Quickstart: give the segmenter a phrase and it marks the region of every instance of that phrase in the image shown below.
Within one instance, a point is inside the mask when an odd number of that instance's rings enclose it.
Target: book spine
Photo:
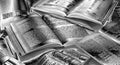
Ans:
[[[75,39],[80,39],[87,35],[88,35],[88,34],[85,29],[81,28],[81,27],[71,23],[66,20],[59,19],[48,15],[44,15],[46,16],[43,16],[43,18],[45,21],[54,32],[62,42],[63,43],[68,42],[66,41],[71,41]]]

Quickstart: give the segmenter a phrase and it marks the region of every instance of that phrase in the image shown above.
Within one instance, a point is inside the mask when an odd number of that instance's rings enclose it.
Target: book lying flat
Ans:
[[[57,18],[53,16],[47,15],[43,15],[42,19],[43,17],[43,20],[47,23],[45,24],[49,24],[48,25],[53,31],[56,35],[61,41],[63,44],[69,41],[75,40],[79,40],[88,35],[89,35],[85,28],[82,28],[82,27],[69,22],[68,20]]]
[[[77,42],[76,46],[81,48],[81,50],[82,48],[84,52],[92,57],[97,60],[104,65],[119,65],[120,63],[120,58],[116,55],[114,54],[117,54],[112,51],[114,51],[114,47],[113,49],[112,46],[113,44],[116,48],[120,48],[118,47],[116,47],[118,46],[110,41],[112,43],[108,43],[108,39],[107,41],[103,36],[102,39],[98,36],[98,38],[96,34],[91,34],[93,35],[87,36],[81,40]]]
[[[92,39],[98,43],[99,44],[106,48],[107,50],[119,57],[120,57],[120,44],[116,42],[107,36],[100,33],[95,33],[97,34],[94,34],[90,36],[91,38]]]
[[[47,0],[39,4],[39,2],[34,6],[32,8],[33,10],[37,10],[39,11],[48,13],[57,15],[64,16],[70,18],[75,18],[82,19],[90,21],[101,24],[104,23],[107,18],[108,18],[115,7],[117,3],[117,2],[113,0],[108,0],[110,1],[106,0]]]
[[[35,49],[32,51],[20,57],[20,60],[24,63],[28,64],[28,63],[32,65],[32,63],[36,62],[34,61],[39,61],[37,60],[41,57],[40,56],[49,51],[50,51],[60,48],[58,49],[63,48],[64,48],[64,47],[58,44],[48,44],[44,45],[36,49]]]
[[[23,20],[16,23],[11,23],[11,27],[16,37],[20,43],[20,44],[23,48],[26,53],[31,51],[36,48],[46,44],[61,44],[61,43],[56,36],[52,31],[47,25],[41,18],[39,15],[32,15],[27,18]]]
[[[118,5],[115,9],[115,10],[111,18],[111,22],[106,23],[105,27],[104,25],[103,28],[99,31],[102,33],[109,36],[109,37],[119,43],[120,43],[120,7]]]
[[[74,47],[70,46],[72,47],[62,48],[64,49],[53,50],[49,52],[44,53],[41,57],[40,55],[40,58],[36,64],[36,65],[41,64],[45,65],[44,64],[46,65],[49,64],[53,65],[53,63],[61,65],[67,65],[65,64],[74,65],[93,65],[91,64],[96,65],[103,65],[101,64],[94,59],[89,56],[78,50],[78,48]]]

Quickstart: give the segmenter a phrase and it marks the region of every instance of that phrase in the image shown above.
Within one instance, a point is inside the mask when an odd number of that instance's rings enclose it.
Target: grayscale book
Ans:
[[[23,48],[26,53],[36,48],[46,44],[61,44],[61,43],[56,36],[52,31],[47,25],[41,18],[39,15],[32,15],[27,18],[21,21],[15,23],[11,23],[11,27],[16,37],[20,43],[20,44]]]
[[[115,7],[117,3],[117,2],[113,0],[108,0],[110,1],[106,0],[47,0],[45,1],[41,3],[41,1],[39,4],[39,2],[31,8],[34,10],[35,10],[43,12],[57,15],[64,16],[69,18],[73,18],[82,19],[96,23],[97,23],[101,24],[105,22],[106,19],[110,16],[113,11],[113,10]]]
[[[107,24],[103,26],[102,29],[101,29],[98,31],[108,36],[112,39],[119,43],[120,41],[120,7],[118,5],[115,9],[111,18],[111,21],[107,23],[105,23]]]
[[[45,65],[51,64],[52,65],[56,64],[55,65],[59,64],[60,65],[67,65],[65,64],[72,65],[93,65],[91,64],[96,65],[103,65],[101,64],[94,59],[89,56],[88,56],[83,53],[77,50],[79,49],[75,48],[71,48],[73,47],[59,50],[55,50],[47,52],[40,57],[38,63],[37,61],[36,65],[40,64]]]
[[[82,28],[82,27],[69,22],[68,20],[57,18],[53,16],[47,15],[45,15],[42,17],[43,19],[53,31],[56,35],[61,41],[63,44],[69,41],[75,40],[79,40],[88,35],[89,35],[85,28]]]
[[[8,37],[5,39],[10,41],[8,41],[9,43],[10,44],[11,44],[15,50],[16,52],[17,53],[21,55],[25,55],[25,51],[24,51],[22,46],[20,44],[17,38],[16,37],[16,36],[13,31],[11,27],[9,26],[6,27],[6,32],[8,33]]]
[[[101,45],[109,51],[119,57],[120,57],[120,44],[116,42],[110,38],[100,33],[97,33],[87,36],[91,38],[89,39],[91,39],[95,41],[99,44]]]
[[[119,65],[120,63],[120,58],[117,56],[116,56],[114,52],[110,51],[111,50],[107,47],[111,47],[110,46],[106,46],[104,43],[105,43],[105,41],[101,42],[102,41],[98,40],[99,37],[95,39],[96,38],[92,38],[96,36],[95,35],[94,33],[93,35],[87,36],[81,40],[77,42],[75,43],[77,43],[76,46],[81,47],[79,48],[83,49],[84,52],[89,55],[93,58],[97,60],[104,65]],[[113,45],[115,46],[114,43]],[[104,46],[102,45],[104,44]],[[110,48],[112,49],[114,48]]]

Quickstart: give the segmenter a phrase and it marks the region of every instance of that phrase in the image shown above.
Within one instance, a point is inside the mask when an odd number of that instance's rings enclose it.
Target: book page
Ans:
[[[97,60],[94,59],[90,56],[88,54],[84,53],[84,51],[82,49],[74,45],[66,46],[64,50],[66,51],[66,53],[69,53],[71,55],[75,56],[75,57],[80,59],[80,61],[84,62],[83,65],[103,65],[99,62]],[[73,42],[74,43],[74,42]],[[85,62],[84,61],[85,61]]]
[[[105,34],[106,34],[112,38],[117,42],[119,42],[120,40],[120,13],[119,15],[120,11],[120,7],[116,7],[114,12],[113,13],[112,18],[111,16],[111,21],[107,23],[106,24],[100,31],[101,32]]]
[[[104,47],[109,51],[116,55],[116,56],[120,57],[120,44],[116,42],[113,40],[112,40],[109,38],[101,34],[96,35],[95,37],[93,37],[95,41],[102,45]]]
[[[103,22],[101,22],[105,16],[107,12],[108,12],[111,7],[112,3],[113,5],[113,0],[108,0],[110,1],[106,0],[85,0],[84,2],[80,4],[72,11],[71,11],[67,17],[76,18],[82,19],[90,21],[101,24]]]
[[[120,63],[119,64],[120,60],[119,62],[120,59],[120,58],[119,58],[115,55],[113,54],[104,47],[102,45],[98,44],[99,43],[95,41],[93,37],[95,36],[93,35],[91,35],[86,37],[81,41],[77,43],[79,44],[76,44],[77,46],[82,48],[86,53],[90,55],[97,60],[106,65],[106,64],[109,65],[114,65],[118,64],[119,65]],[[116,59],[117,59],[117,60],[116,61]]]
[[[38,10],[45,12],[50,13],[51,13],[59,15],[66,16],[69,11],[73,8],[79,3],[83,1],[84,0],[48,0],[46,1],[41,4],[37,3],[39,4],[32,8]]]
[[[96,65],[103,65],[101,64],[89,56],[87,56],[83,53],[77,50],[77,48],[66,48],[64,49],[51,51],[51,52],[46,53],[42,56],[40,58],[37,64],[53,64],[53,63],[61,65],[67,65],[65,64],[74,65],[89,65],[87,64],[93,65],[91,64]],[[49,60],[47,61],[42,61],[44,60]]]
[[[26,45],[32,49],[46,44],[61,44],[61,43],[52,31],[46,24],[44,21],[41,20],[39,16],[34,16],[36,17],[30,17],[25,20],[21,21],[17,23],[15,23],[11,24],[15,26],[13,26],[14,28],[14,30],[18,31],[13,33],[17,34],[17,37],[21,44],[25,44]]]
[[[73,24],[66,20],[58,18],[56,18],[52,16],[48,15],[45,15],[43,16],[44,20],[54,32],[57,36],[63,43],[64,44],[66,42],[74,40],[79,40],[88,35],[87,31],[85,31],[87,30],[83,28],[74,24]]]

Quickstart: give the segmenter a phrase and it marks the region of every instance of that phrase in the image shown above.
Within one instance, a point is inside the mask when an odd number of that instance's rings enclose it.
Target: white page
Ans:
[[[33,9],[38,10],[43,12],[52,13],[50,14],[55,14],[63,16],[66,16],[69,11],[73,8],[80,2],[82,2],[82,0],[48,0],[40,4],[38,3],[37,2],[36,6],[32,7]]]
[[[112,6],[111,5],[113,4],[113,0],[108,0],[110,1],[106,0],[105,1],[99,0],[100,1],[93,0],[89,0],[87,1],[88,0],[85,1],[81,4],[77,6],[79,7],[77,7],[72,11],[70,13],[67,17],[76,18],[82,19],[90,21],[101,24],[103,23],[101,22],[105,15]]]

